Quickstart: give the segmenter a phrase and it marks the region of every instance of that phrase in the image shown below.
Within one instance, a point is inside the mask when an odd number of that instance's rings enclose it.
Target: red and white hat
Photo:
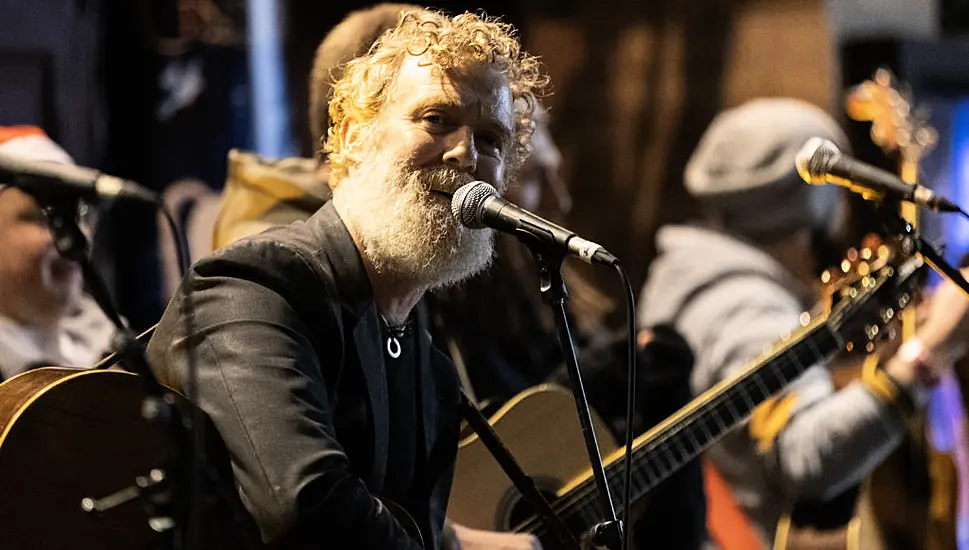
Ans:
[[[73,159],[40,128],[33,126],[0,126],[0,153],[16,156],[25,160],[54,162],[64,164],[74,164]]]
[[[61,164],[74,164],[73,160],[68,153],[52,140],[47,135],[43,130],[36,126],[0,126],[0,154],[4,154],[25,160],[60,163]],[[0,191],[7,187],[6,183],[0,180]]]

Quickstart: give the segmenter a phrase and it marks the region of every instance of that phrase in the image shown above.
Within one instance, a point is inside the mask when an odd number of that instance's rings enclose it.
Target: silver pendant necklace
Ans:
[[[382,313],[380,316],[388,332],[386,343],[386,350],[389,356],[394,359],[399,358],[402,352],[402,348],[399,339],[405,337],[409,324],[406,320],[404,324],[397,326],[391,326]]]

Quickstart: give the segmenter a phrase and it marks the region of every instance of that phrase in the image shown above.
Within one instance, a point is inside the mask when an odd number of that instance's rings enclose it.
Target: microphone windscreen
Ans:
[[[474,229],[484,228],[486,226],[481,222],[479,213],[485,200],[493,196],[498,196],[497,190],[488,183],[481,181],[475,181],[464,185],[455,191],[452,197],[451,206],[452,213],[463,226]]]
[[[808,140],[795,156],[795,165],[799,175],[809,184],[826,184],[826,178],[834,161],[840,156],[840,150],[833,142],[819,137],[815,137]]]

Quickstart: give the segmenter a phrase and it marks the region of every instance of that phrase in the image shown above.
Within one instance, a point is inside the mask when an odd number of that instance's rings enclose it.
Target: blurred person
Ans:
[[[295,549],[328,542],[362,548],[417,548],[384,502],[397,502],[411,513],[428,547],[436,547],[441,537],[457,442],[459,385],[450,362],[430,345],[425,317],[414,307],[427,290],[451,285],[485,268],[492,258],[492,233],[461,228],[450,215],[449,200],[433,191],[449,192],[474,179],[486,180],[503,190],[526,154],[536,90],[546,82],[536,59],[521,51],[508,25],[468,13],[453,18],[424,11],[404,16],[365,55],[350,61],[334,87],[326,149],[332,198],[308,219],[235,242],[195,265],[167,309],[149,347],[149,357],[161,381],[180,389],[189,352],[200,354],[199,404],[211,417],[230,450],[239,491],[267,542]],[[530,536],[486,533],[456,528],[462,548],[534,548],[538,543]],[[193,334],[184,334],[182,303],[189,291],[195,304]]]
[[[706,131],[683,173],[686,189],[701,202],[705,216],[702,224],[663,227],[656,236],[659,254],[652,265],[640,301],[639,321],[643,326],[670,323],[687,339],[697,358],[690,380],[696,395],[739,373],[747,363],[799,325],[799,316],[820,298],[819,274],[829,263],[839,223],[843,223],[845,199],[839,187],[805,185],[795,172],[794,155],[810,137],[824,137],[846,149],[847,140],[835,121],[820,109],[797,99],[758,99],[719,114]],[[750,520],[762,542],[770,546],[779,517],[798,499],[825,501],[862,481],[902,440],[911,405],[922,407],[939,371],[965,350],[967,301],[947,286],[929,306],[929,320],[898,353],[880,358],[882,369],[873,369],[861,379],[837,391],[825,365],[814,365],[778,396],[757,408],[750,420],[711,448],[708,455],[729,486],[733,498]]]
[[[366,53],[381,34],[394,27],[403,13],[418,13],[424,8],[413,4],[380,3],[368,8],[351,12],[330,31],[318,47],[309,81],[310,94],[309,123],[317,154],[315,159],[292,158],[275,160],[262,158],[255,154],[234,150],[230,152],[228,176],[219,213],[213,231],[213,248],[219,248],[242,237],[255,234],[269,227],[305,219],[331,198],[331,190],[327,183],[329,171],[323,148],[329,123],[328,107],[333,91],[333,84],[340,76],[346,63]]]
[[[0,382],[37,366],[62,366],[84,368],[93,366],[109,348],[114,327],[93,300],[84,293],[81,269],[79,265],[60,256],[54,246],[43,210],[29,194],[0,182]],[[72,158],[37,127],[21,126],[17,127],[0,127],[0,152],[26,160],[73,164]]]

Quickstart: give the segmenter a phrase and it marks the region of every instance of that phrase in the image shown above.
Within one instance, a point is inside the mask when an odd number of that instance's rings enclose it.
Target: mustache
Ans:
[[[439,167],[420,170],[418,176],[419,181],[421,182],[427,191],[450,197],[457,189],[466,184],[475,180],[471,175],[446,167]]]

